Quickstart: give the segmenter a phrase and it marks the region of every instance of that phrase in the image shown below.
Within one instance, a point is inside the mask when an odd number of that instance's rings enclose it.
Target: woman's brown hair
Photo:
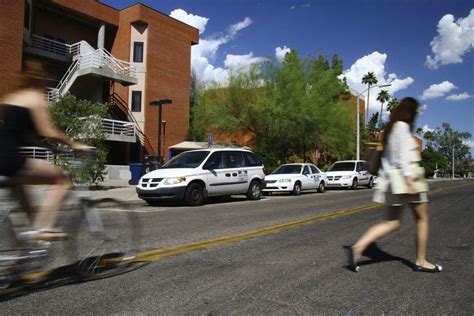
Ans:
[[[384,146],[386,146],[389,136],[393,127],[394,123],[398,121],[402,121],[408,123],[412,132],[413,132],[414,128],[414,124],[418,113],[419,106],[419,102],[415,98],[411,97],[407,97],[403,99],[396,105],[391,114],[389,123],[385,127],[383,135],[383,142]]]

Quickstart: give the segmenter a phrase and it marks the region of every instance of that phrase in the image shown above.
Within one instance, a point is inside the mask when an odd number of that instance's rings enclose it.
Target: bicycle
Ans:
[[[19,220],[22,213],[13,207],[11,194],[5,194],[5,190],[13,190],[8,178],[0,178],[0,188],[3,192],[4,199],[0,201],[0,289],[5,289],[14,283],[23,281],[28,273],[33,273],[58,259],[60,265],[72,259],[75,263],[75,271],[80,278],[84,280],[107,277],[129,270],[136,261],[135,254],[140,242],[140,227],[136,213],[130,212],[126,203],[112,198],[92,199],[88,191],[77,180],[70,171],[74,186],[67,203],[59,217],[58,223],[63,227],[69,238],[59,242],[47,242],[29,239],[24,236],[29,228],[24,222]],[[63,161],[73,170],[84,171],[84,160],[67,158]],[[64,249],[62,256],[54,256],[59,247]]]

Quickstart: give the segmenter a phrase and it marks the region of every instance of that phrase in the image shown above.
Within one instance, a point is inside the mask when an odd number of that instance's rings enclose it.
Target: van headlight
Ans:
[[[287,183],[291,182],[291,179],[281,179],[277,182],[283,183]]]
[[[342,179],[349,179],[352,177],[348,175],[345,176],[342,176]]]
[[[164,182],[162,183],[165,185],[174,185],[179,184],[186,181],[186,178],[184,177],[174,177],[170,178],[166,178]]]

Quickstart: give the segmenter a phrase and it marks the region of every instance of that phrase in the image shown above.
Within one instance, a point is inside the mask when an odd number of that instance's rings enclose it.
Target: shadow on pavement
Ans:
[[[96,277],[92,277],[84,278],[78,273],[80,261],[69,265],[59,267],[48,272],[29,275],[17,279],[11,282],[9,286],[5,288],[0,288],[0,302],[6,301],[31,294],[36,292],[49,290],[54,288],[93,281],[95,281],[124,274],[138,269],[148,264],[148,263],[138,261],[132,262],[125,267],[106,275],[99,275]]]
[[[392,255],[386,252],[379,247],[377,243],[373,243],[363,252],[363,256],[370,259],[363,259],[357,263],[362,267],[362,266],[379,263],[383,262],[394,261],[398,261],[405,265],[411,269],[415,268],[414,267],[414,263],[404,258]],[[345,265],[344,267],[352,271],[349,265]],[[351,247],[349,246],[343,246],[343,248],[348,249]]]

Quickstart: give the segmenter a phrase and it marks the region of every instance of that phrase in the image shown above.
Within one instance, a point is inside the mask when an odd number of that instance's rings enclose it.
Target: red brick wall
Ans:
[[[21,70],[22,56],[22,48],[24,17],[24,1],[16,1],[0,0],[0,55],[2,59],[0,63],[0,97],[11,90],[11,86],[9,84],[11,81],[11,76],[15,73]]]
[[[120,11],[116,9],[101,3],[96,0],[52,0],[52,2],[57,4],[88,16],[93,17],[112,25],[118,25]],[[1,1],[7,1],[3,0]]]

